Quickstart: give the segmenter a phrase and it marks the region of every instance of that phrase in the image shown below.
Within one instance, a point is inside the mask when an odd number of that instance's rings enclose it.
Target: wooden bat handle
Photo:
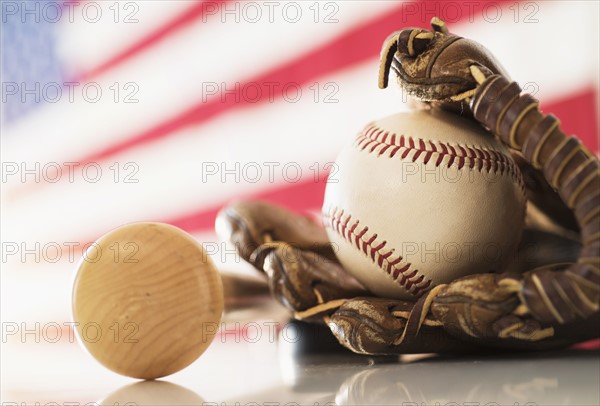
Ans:
[[[255,306],[262,304],[266,300],[270,300],[270,291],[266,280],[229,273],[220,273],[224,295],[224,312],[228,312]]]

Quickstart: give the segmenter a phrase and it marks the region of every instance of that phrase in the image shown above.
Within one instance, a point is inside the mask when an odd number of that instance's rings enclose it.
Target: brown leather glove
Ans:
[[[223,210],[217,219],[220,236],[235,243],[242,257],[267,274],[273,295],[300,319],[327,323],[341,344],[359,353],[372,354],[461,351],[485,348],[540,349],[559,347],[600,336],[600,163],[573,137],[567,139],[554,117],[541,114],[534,98],[522,94],[518,84],[510,82],[500,64],[480,45],[448,33],[444,23],[435,17],[432,22],[433,30],[407,29],[392,34],[383,45],[379,85],[385,88],[390,69],[394,71],[402,88],[410,95],[437,108],[449,109],[473,117],[513,149],[516,161],[524,175],[531,205],[518,257],[505,274],[475,274],[432,289],[415,302],[376,298],[338,264],[323,227],[307,218],[262,202],[239,203]]]

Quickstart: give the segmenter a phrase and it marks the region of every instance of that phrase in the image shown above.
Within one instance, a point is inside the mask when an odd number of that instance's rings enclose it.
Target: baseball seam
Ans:
[[[425,280],[425,276],[415,269],[411,269],[411,264],[402,261],[402,256],[398,255],[394,255],[395,249],[387,247],[387,241],[377,241],[378,233],[369,233],[369,227],[365,226],[359,227],[361,221],[353,219],[352,215],[345,214],[344,210],[337,207],[332,207],[328,211],[323,213],[323,221],[325,226],[333,230],[345,240],[360,250],[376,264],[381,269],[387,273],[391,278],[410,293],[416,296],[420,296],[425,291],[429,288],[432,282],[430,279]]]
[[[435,167],[441,166],[445,158],[448,157],[446,164],[447,168],[455,164],[459,171],[466,166],[470,169],[477,169],[480,173],[484,171],[498,173],[502,175],[507,174],[517,182],[522,192],[525,193],[525,185],[520,172],[513,160],[501,152],[486,148],[477,147],[473,145],[453,144],[437,141],[425,140],[408,136],[395,134],[379,127],[374,123],[370,123],[356,136],[355,145],[362,151],[367,150],[368,153],[376,153],[378,157],[386,154],[390,159],[398,154],[402,160],[409,159],[413,162],[420,160],[425,165],[435,157]]]

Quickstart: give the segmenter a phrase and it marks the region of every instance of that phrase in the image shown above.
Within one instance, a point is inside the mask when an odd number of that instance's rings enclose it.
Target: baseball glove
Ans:
[[[598,159],[583,147],[576,137],[568,137],[561,131],[558,119],[540,112],[537,101],[509,79],[503,68],[487,50],[477,43],[449,33],[444,22],[434,17],[431,30],[411,28],[394,33],[383,43],[378,86],[386,88],[390,71],[394,72],[400,85],[407,94],[424,103],[471,117],[508,145],[525,179],[529,202],[526,226],[516,259],[503,274],[482,273],[460,278],[450,283],[433,287],[414,302],[376,297],[368,291],[339,264],[323,227],[309,218],[264,202],[241,202],[222,209],[217,220],[217,230],[221,237],[234,243],[241,257],[267,276],[272,295],[291,311],[296,319],[327,324],[342,345],[358,353],[371,354],[471,351],[489,348],[542,349],[561,347],[600,336],[600,165]]]

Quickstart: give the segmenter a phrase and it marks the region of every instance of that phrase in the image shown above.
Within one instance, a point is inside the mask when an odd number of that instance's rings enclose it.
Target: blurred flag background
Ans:
[[[61,323],[70,319],[70,287],[76,263],[85,245],[114,227],[133,221],[160,221],[180,226],[204,242],[222,268],[242,267],[218,241],[213,229],[216,212],[233,199],[262,198],[299,210],[319,211],[326,177],[338,150],[369,121],[405,109],[399,89],[377,89],[378,56],[382,41],[394,30],[410,26],[427,27],[433,15],[445,19],[451,31],[482,43],[495,54],[515,80],[541,100],[543,110],[559,116],[567,133],[578,135],[590,149],[598,153],[598,14],[598,1],[431,1],[251,2],[229,1],[2,1],[2,321]]]

